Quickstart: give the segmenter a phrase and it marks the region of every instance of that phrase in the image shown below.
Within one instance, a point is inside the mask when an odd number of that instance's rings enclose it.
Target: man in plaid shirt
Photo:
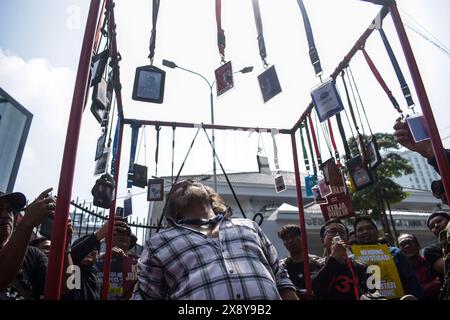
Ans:
[[[167,219],[171,226],[155,235],[147,241],[144,251],[138,263],[138,281],[132,299],[211,300],[267,299],[298,299],[295,293],[295,289],[286,271],[278,260],[276,251],[270,241],[255,222],[247,219],[230,219],[231,213],[221,197],[210,188],[191,180],[184,180],[174,185],[168,199]]]

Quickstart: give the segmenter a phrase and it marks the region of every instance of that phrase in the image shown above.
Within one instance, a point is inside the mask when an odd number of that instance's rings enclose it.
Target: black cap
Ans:
[[[2,200],[8,202],[11,206],[13,211],[18,211],[24,208],[26,204],[26,199],[25,195],[19,192],[7,193],[9,194],[4,193],[0,191],[0,201]]]
[[[432,219],[437,216],[441,216],[447,219],[448,220],[450,220],[450,217],[448,212],[442,210],[438,210],[436,211],[435,211],[428,217],[427,222],[427,226],[430,230],[431,229],[429,224]]]

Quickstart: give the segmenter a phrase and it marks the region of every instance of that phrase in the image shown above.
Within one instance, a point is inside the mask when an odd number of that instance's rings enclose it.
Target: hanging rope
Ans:
[[[330,157],[333,157],[330,143],[329,138],[328,131],[326,130],[326,126],[324,129],[324,125],[323,123],[319,123],[319,127],[321,128],[322,133],[325,140],[326,146],[330,155]],[[317,114],[316,116],[316,127],[317,125]],[[320,149],[320,145],[319,143],[319,147]]]
[[[218,157],[217,152],[215,152],[215,149],[213,145],[205,128],[203,128],[204,131],[210,145],[214,152],[214,155],[221,168],[225,178],[229,186],[235,200],[241,212],[242,215],[246,220],[247,218],[241,205],[229,179],[219,158]]]

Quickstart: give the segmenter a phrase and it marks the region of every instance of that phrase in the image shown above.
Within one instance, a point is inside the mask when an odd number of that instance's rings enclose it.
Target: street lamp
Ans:
[[[213,91],[213,87],[216,81],[215,80],[211,83],[208,79],[199,73],[195,72],[196,71],[191,70],[178,66],[175,62],[163,59],[161,63],[165,66],[173,69],[178,68],[185,71],[196,75],[202,78],[207,84],[210,90],[210,104],[211,120],[211,124],[214,125],[214,112]],[[212,130],[212,135],[213,157],[213,170],[214,184],[214,188],[217,192],[217,179],[216,172],[215,149],[215,140],[214,127]],[[249,66],[240,70],[233,73],[247,73],[252,72],[254,66]]]

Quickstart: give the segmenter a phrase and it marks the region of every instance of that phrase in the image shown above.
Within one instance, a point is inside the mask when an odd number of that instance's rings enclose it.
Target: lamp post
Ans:
[[[206,77],[199,73],[182,67],[178,66],[175,62],[163,59],[162,64],[167,67],[174,69],[177,68],[196,75],[202,78],[207,84],[209,88],[210,92],[210,106],[211,120],[211,124],[215,125],[214,118],[214,106],[213,91],[213,87],[216,81],[210,82]],[[215,148],[215,140],[214,127],[212,130],[213,162],[213,168],[214,188],[217,192],[217,180],[216,171]],[[253,70],[253,66],[249,66],[240,70],[233,73],[248,73]]]

